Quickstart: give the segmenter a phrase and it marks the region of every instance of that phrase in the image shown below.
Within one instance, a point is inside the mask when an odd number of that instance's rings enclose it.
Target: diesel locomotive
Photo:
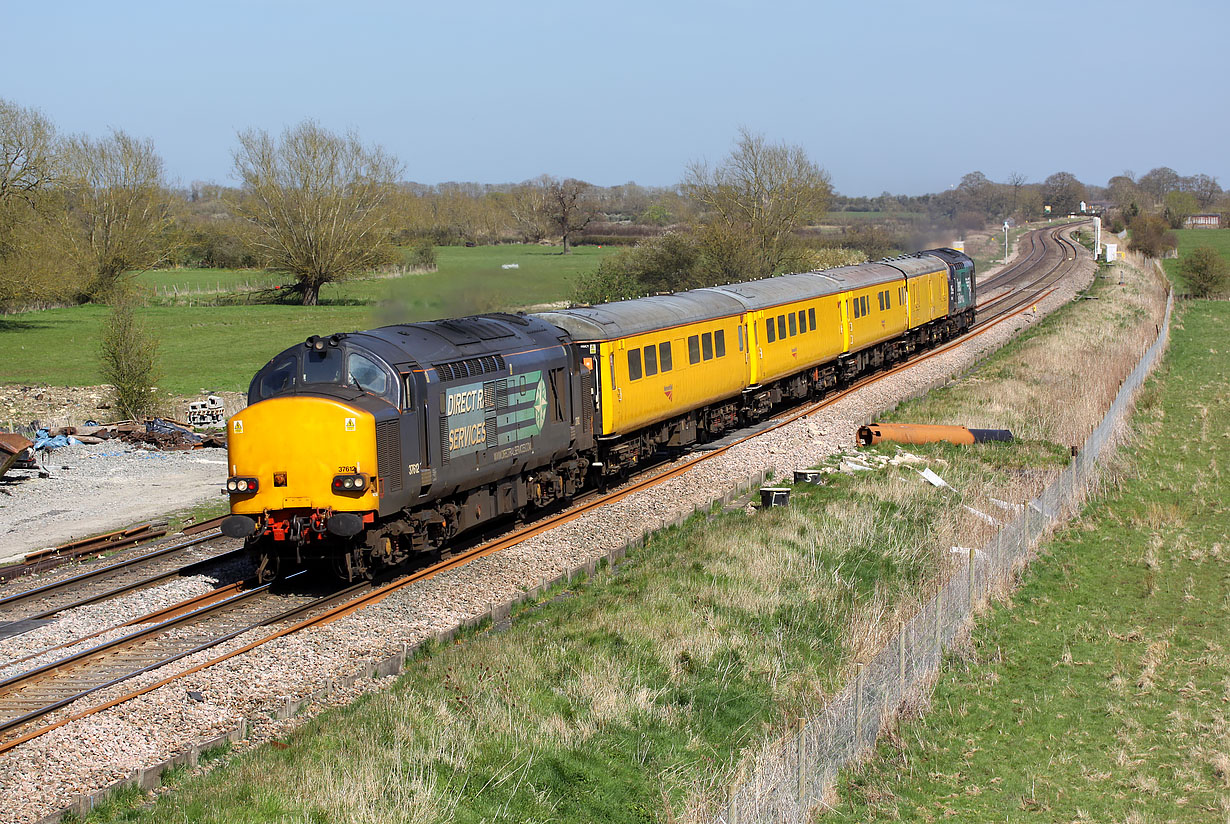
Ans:
[[[228,421],[228,492],[232,514],[222,524],[224,534],[245,540],[262,580],[272,580],[288,565],[327,564],[347,580],[363,579],[419,553],[434,553],[457,535],[487,521],[556,505],[585,488],[620,476],[658,451],[687,447],[763,417],[781,402],[822,394],[880,367],[966,331],[973,324],[976,289],[973,262],[961,252],[943,248],[871,263],[538,314],[496,314],[388,326],[366,331],[311,337],[273,357],[251,380],[247,407]]]

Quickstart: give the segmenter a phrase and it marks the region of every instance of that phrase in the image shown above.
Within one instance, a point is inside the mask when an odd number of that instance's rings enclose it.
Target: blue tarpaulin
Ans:
[[[71,436],[61,435],[51,437],[48,429],[43,428],[38,430],[35,435],[32,449],[36,451],[44,451],[49,452],[56,449],[71,445],[79,445],[81,442]]]

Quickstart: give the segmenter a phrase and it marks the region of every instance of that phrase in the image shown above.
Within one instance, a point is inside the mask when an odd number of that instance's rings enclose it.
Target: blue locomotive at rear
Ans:
[[[530,315],[486,316],[399,325],[323,338],[315,336],[273,358],[252,380],[248,408],[231,420],[230,446],[232,517],[223,525],[227,534],[244,537],[263,578],[275,577],[284,563],[331,563],[340,576],[350,579],[369,577],[381,567],[397,565],[414,553],[432,552],[462,532],[490,520],[558,502],[575,494],[582,487],[594,445],[591,376],[566,333]]]

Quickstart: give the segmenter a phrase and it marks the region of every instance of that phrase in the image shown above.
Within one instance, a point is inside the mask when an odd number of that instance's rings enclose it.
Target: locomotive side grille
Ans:
[[[593,427],[594,406],[593,389],[593,372],[586,371],[582,375],[581,383],[582,427],[583,431],[588,432],[592,431]]]
[[[450,463],[449,434],[447,416],[441,415],[439,428],[440,432],[441,458],[441,462],[446,465]]]
[[[400,436],[400,421],[395,419],[376,422],[376,443],[378,474],[383,480],[386,489],[392,492],[400,492],[403,487],[403,475]]]
[[[434,366],[442,381],[450,381],[503,371],[507,368],[503,355],[495,354],[436,364]]]

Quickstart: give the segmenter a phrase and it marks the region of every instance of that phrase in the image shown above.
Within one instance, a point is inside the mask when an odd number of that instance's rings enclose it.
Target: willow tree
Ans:
[[[54,124],[36,109],[23,107],[0,97],[0,308],[41,297],[58,296],[64,265],[52,230],[54,217],[60,208],[60,198],[56,186],[62,171],[60,144]]]
[[[63,191],[66,207],[63,217],[64,239],[69,254],[83,278],[85,298],[109,300],[125,285],[124,281],[135,272],[157,266],[169,259],[172,246],[170,232],[173,220],[164,180],[163,163],[150,140],[137,139],[118,129],[106,138],[72,137],[64,142]]]
[[[300,295],[303,305],[317,305],[321,287],[394,260],[394,250],[391,239],[392,193],[401,170],[397,160],[378,146],[365,146],[354,133],[338,135],[309,120],[287,130],[276,140],[264,131],[251,130],[239,133],[239,147],[233,154],[235,172],[242,182],[242,191],[234,211],[254,229],[245,238],[265,266],[295,277],[294,291]]]
[[[800,257],[800,246],[795,235],[796,230],[823,215],[833,192],[828,174],[809,159],[804,148],[782,144],[767,144],[763,137],[743,129],[730,156],[719,166],[712,168],[703,163],[694,163],[688,169],[682,189],[702,208],[704,221],[718,223],[727,235],[733,232],[743,234],[760,262],[761,271],[748,274],[768,275],[788,267]]]

